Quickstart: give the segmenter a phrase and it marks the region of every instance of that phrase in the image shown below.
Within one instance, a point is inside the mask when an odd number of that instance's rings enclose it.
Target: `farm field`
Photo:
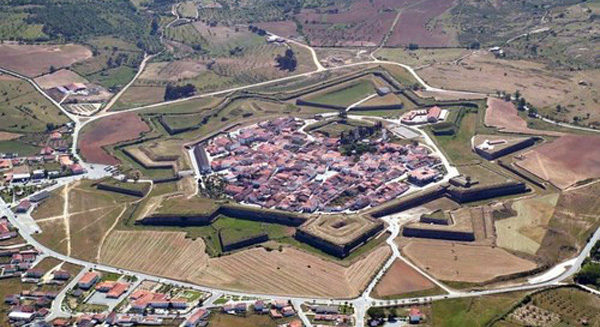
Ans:
[[[122,95],[117,101],[113,107],[111,107],[111,111],[118,111],[124,109],[160,102],[164,100],[165,87],[155,86],[130,86]]]
[[[29,133],[46,131],[47,125],[49,123],[57,125],[62,125],[70,120],[48,100],[40,94],[27,82],[6,75],[0,74],[0,111],[2,114],[2,119],[0,122],[0,130],[18,133]]]
[[[496,247],[476,245],[469,245],[453,242],[430,240],[412,240],[402,250],[408,258],[437,279],[448,281],[456,281],[474,283],[482,283],[487,282],[497,277],[527,271],[536,268],[535,263],[517,257],[502,249]],[[485,262],[485,270],[480,266]]]
[[[458,45],[457,35],[457,31],[447,29],[443,23],[436,20],[437,17],[443,14],[455,5],[455,1],[437,0],[427,0],[409,3],[399,9],[400,15],[398,21],[385,45],[390,46],[406,46],[412,43],[420,46],[431,47],[435,47],[454,46]]]
[[[472,52],[463,48],[428,49],[423,49],[409,50],[405,48],[383,48],[376,52],[376,56],[384,60],[392,61],[408,65],[412,67],[418,68],[437,63],[451,62],[457,60],[462,57],[469,55]]]
[[[595,125],[600,124],[600,112],[590,109],[596,107],[600,97],[596,88],[592,86],[600,84],[600,73],[599,69],[571,72],[566,70],[548,69],[545,65],[531,61],[519,60],[496,59],[493,55],[486,50],[479,50],[457,64],[452,62],[448,63],[439,63],[431,65],[418,71],[419,75],[430,85],[447,89],[467,90],[495,94],[498,90],[508,92],[512,94],[518,89],[524,98],[539,110],[541,114],[550,116],[551,118],[572,123],[575,116],[579,117],[579,123],[585,125]],[[556,105],[561,105],[561,110],[557,112]],[[580,85],[582,80],[588,85]],[[589,112],[590,116],[586,118]]]
[[[452,327],[471,326],[484,326],[494,318],[499,316],[504,313],[513,305],[517,304],[527,294],[522,292],[508,293],[461,299],[450,299],[433,302],[432,307],[431,322],[432,326]]]
[[[118,230],[111,233],[106,240],[100,251],[99,262],[134,270],[182,280],[192,280],[200,270],[204,269],[208,263],[208,256],[205,252],[205,246],[202,239],[193,240],[186,237],[186,232],[150,231],[130,231]]]
[[[141,134],[150,130],[148,126],[144,123],[136,113],[124,113],[122,114],[114,115],[104,118],[92,123],[82,130],[79,140],[78,146],[81,154],[89,162],[111,165],[119,164],[119,160],[108,153],[103,147],[137,138]]]
[[[578,253],[585,244],[588,238],[599,225],[600,209],[600,183],[596,182],[591,184],[563,191],[560,196],[548,227],[555,232],[546,234],[537,255],[543,258],[551,263],[558,262],[571,257]]]
[[[63,219],[52,219],[54,220],[42,221],[38,221],[37,224],[42,231],[42,233],[34,235],[34,238],[42,244],[60,253],[67,253],[68,249],[67,236],[64,221]]]
[[[35,77],[50,71],[51,67],[57,68],[68,67],[75,63],[91,57],[92,53],[89,49],[83,46],[74,44],[56,45],[21,45],[8,43],[0,44],[0,67],[17,72],[30,77]]]
[[[600,177],[600,137],[596,136],[584,136],[566,135],[524,153],[524,159],[515,163],[519,166],[523,168],[535,175],[551,183],[561,189],[565,189],[581,181]]]
[[[550,131],[534,130],[529,128],[526,121],[518,115],[517,109],[512,102],[508,102],[501,99],[489,97],[487,101],[487,109],[485,115],[485,125],[498,128],[501,131],[506,132],[528,134],[532,134],[554,136],[560,136],[564,133]]]
[[[375,267],[381,266],[390,253],[388,246],[382,246],[360,259],[348,267],[344,267],[335,263],[305,252],[288,247],[283,247],[282,251],[275,250],[269,251],[262,248],[254,248],[218,258],[211,258],[207,268],[199,272],[192,281],[205,285],[235,290],[245,290],[253,292],[269,293],[283,295],[338,297],[343,298],[357,296],[377,270]]]
[[[106,234],[117,221],[125,211],[125,206],[120,205],[109,208],[76,214],[72,214],[69,216],[71,247],[71,256],[88,261],[95,261]]]
[[[220,313],[212,313],[209,320],[210,326],[219,327],[275,327],[280,326],[284,323],[290,321],[290,319],[279,319],[275,320],[267,315],[263,315],[251,314],[241,317],[239,316]]]
[[[497,235],[496,242],[498,246],[514,251],[522,252],[534,255],[538,250],[548,229],[548,224],[553,214],[555,206],[559,197],[559,193],[520,200],[512,203],[512,209],[517,212],[517,216],[494,221]]]
[[[597,310],[600,309],[600,300],[597,296],[574,287],[561,287],[563,288],[552,289],[540,292],[531,296],[531,300],[526,304],[511,312],[509,315],[493,326],[502,326],[503,323],[512,324],[529,324],[533,325],[544,324],[549,324],[548,319],[551,321],[559,321],[563,324],[568,326],[587,325],[593,326],[600,323],[600,315]],[[581,324],[581,320],[586,320],[588,324]],[[533,307],[537,308],[537,314],[532,311]],[[542,309],[546,314],[541,314]],[[547,318],[546,322],[543,318]]]
[[[291,20],[285,20],[281,21],[261,22],[254,25],[276,35],[287,38],[294,38],[298,37],[297,26],[295,22]]]
[[[36,78],[34,80],[39,86],[45,89],[49,89],[55,87],[67,85],[71,83],[89,83],[86,79],[74,72],[70,70],[66,69],[62,69],[56,71],[52,73],[43,75]]]
[[[397,259],[383,276],[374,289],[372,295],[373,297],[382,299],[397,298],[409,294],[423,293],[429,290],[434,291],[436,290],[436,285],[401,260]],[[441,289],[439,294],[444,293]]]

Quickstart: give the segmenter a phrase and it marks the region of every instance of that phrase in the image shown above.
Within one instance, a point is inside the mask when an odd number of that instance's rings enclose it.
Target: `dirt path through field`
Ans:
[[[69,211],[69,195],[71,188],[73,188],[79,182],[76,182],[71,184],[67,184],[63,190],[64,205],[63,210],[63,220],[65,227],[65,232],[67,243],[67,256],[71,256],[71,238],[70,234]]]
[[[99,244],[97,251],[96,258],[96,262],[100,262],[100,256],[102,248],[108,236],[114,229],[117,225],[120,219],[127,209],[127,206],[125,205],[122,210],[116,218],[112,225],[111,226],[104,234]]]

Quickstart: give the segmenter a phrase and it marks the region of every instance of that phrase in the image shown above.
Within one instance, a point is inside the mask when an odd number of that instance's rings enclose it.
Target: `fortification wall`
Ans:
[[[499,184],[467,188],[458,188],[453,186],[448,188],[447,192],[450,198],[460,203],[476,201],[496,197],[521,193],[527,192],[528,190],[526,183],[515,181]]]
[[[265,242],[269,240],[268,234],[262,234],[252,237],[234,242],[227,242],[223,237],[221,233],[219,233],[219,240],[223,251],[228,252],[232,251],[253,245]]]
[[[402,235],[406,237],[416,237],[420,238],[441,239],[445,240],[466,241],[474,241],[475,237],[473,232],[458,231],[448,230],[442,230],[430,229],[418,227],[411,227],[405,226],[402,231]]]
[[[143,197],[144,195],[143,191],[129,189],[116,186],[99,183],[99,184],[96,185],[97,189],[109,191],[138,197]]]

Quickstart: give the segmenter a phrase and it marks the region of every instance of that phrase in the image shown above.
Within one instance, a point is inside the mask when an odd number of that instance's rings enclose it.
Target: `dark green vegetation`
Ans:
[[[12,18],[0,25],[1,35],[6,35],[12,28],[18,32],[8,38],[13,39],[35,40],[40,41],[50,40],[54,41],[83,42],[95,37],[114,35],[131,43],[136,44],[139,48],[149,52],[155,52],[160,48],[158,40],[157,29],[153,27],[152,21],[153,17],[149,14],[138,11],[130,1],[126,0],[103,1],[81,0],[1,0],[0,5],[0,12]]]
[[[165,101],[172,100],[185,97],[188,97],[194,94],[196,89],[194,85],[190,84],[179,86],[169,84],[166,88],[164,97]]]

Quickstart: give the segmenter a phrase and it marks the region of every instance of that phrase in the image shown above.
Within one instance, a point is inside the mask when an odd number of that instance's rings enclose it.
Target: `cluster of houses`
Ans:
[[[131,326],[138,325],[159,326],[163,325],[163,318],[156,315],[121,314],[112,312],[108,314],[104,313],[100,313],[92,315],[86,314],[81,315],[73,319],[58,318],[52,321],[52,326],[57,327],[77,326],[80,327],[105,326]]]
[[[339,151],[340,139],[307,134],[299,129],[304,121],[285,117],[269,121],[212,139],[204,149],[208,154],[200,167],[202,172],[219,172],[226,182],[225,193],[240,202],[258,205],[262,207],[301,212],[358,210],[370,206],[374,206],[394,198],[407,191],[410,186],[401,180],[407,177],[423,185],[442,175],[434,168],[440,164],[440,159],[430,153],[428,148],[415,144],[403,145],[386,141],[382,138],[371,143],[373,151],[361,154],[359,161],[355,156],[346,156]]]
[[[18,276],[22,276],[25,272],[31,268],[33,263],[37,259],[38,251],[34,249],[21,250],[15,249],[8,250],[0,250],[0,278],[14,277]]]
[[[143,312],[149,309],[161,309],[166,310],[170,309],[179,310],[184,310],[188,309],[188,300],[181,298],[172,298],[167,294],[158,292],[154,292],[146,290],[135,290],[129,297],[131,310],[137,312]]]
[[[41,150],[37,155],[27,156],[21,156],[17,153],[0,153],[0,169],[4,174],[4,181],[7,183],[15,183],[19,184],[31,181],[38,181],[47,178],[55,178],[86,173],[84,169],[80,164],[74,162],[69,152],[71,141],[63,136],[73,133],[73,129],[72,124],[70,123],[62,127],[47,134],[47,138]],[[30,169],[30,167],[39,167],[36,169]]]
[[[231,303],[224,304],[221,309],[223,313],[235,315],[244,315],[251,309],[254,314],[261,314],[268,315],[274,319],[290,318],[295,316],[296,312],[291,304],[285,300],[275,300],[273,301],[257,300],[251,305],[245,302]],[[298,326],[302,326],[301,322],[295,320],[282,325],[286,327],[298,325]]]
[[[315,326],[335,325],[336,326],[352,326],[354,323],[353,319],[351,315],[341,314],[340,311],[339,306],[335,305],[311,305],[310,308],[312,314],[311,320],[316,323]],[[323,325],[319,325],[320,322]]]
[[[18,204],[14,209],[15,214],[16,213],[25,213],[29,211],[33,206],[35,204],[39,204],[50,196],[49,192],[45,190],[41,191],[36,193],[25,199],[21,200]]]
[[[0,218],[0,241],[8,240],[14,238],[16,238],[18,235],[17,231],[16,231],[6,217],[2,217],[4,218]]]
[[[445,119],[448,113],[447,110],[443,110],[437,106],[433,106],[433,107],[426,109],[413,110],[408,112],[401,117],[401,123],[408,125],[417,125],[430,123],[431,124]]]

